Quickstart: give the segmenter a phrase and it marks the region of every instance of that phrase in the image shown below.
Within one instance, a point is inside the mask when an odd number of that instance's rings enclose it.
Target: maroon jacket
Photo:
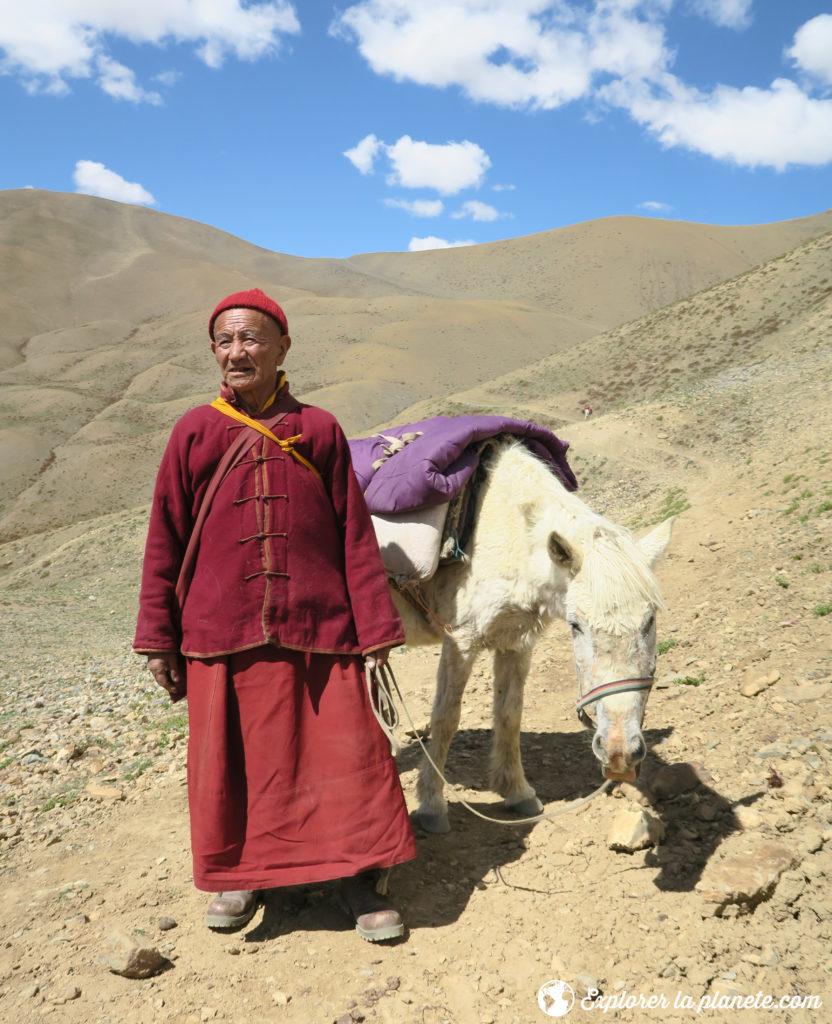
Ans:
[[[404,630],[389,594],[386,577],[366,503],[353,471],[346,437],[331,413],[297,402],[273,431],[281,439],[301,435],[294,448],[317,469],[321,479],[263,435],[223,479],[205,520],[191,583],[180,615],[174,591],[191,529],[214,470],[241,426],[209,405],[191,410],[175,424],[159,470],[150,517],[134,649],[141,654],[177,650],[190,657],[207,658],[268,644],[313,652],[361,654],[404,642]],[[223,397],[234,402],[234,392],[223,386]]]

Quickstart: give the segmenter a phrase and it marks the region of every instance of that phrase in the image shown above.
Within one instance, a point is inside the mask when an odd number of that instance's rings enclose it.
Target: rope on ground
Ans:
[[[406,716],[409,724],[425,756],[446,787],[453,793],[455,788],[446,778],[429,753],[412,719],[390,665],[388,664],[367,672],[367,683],[373,712],[391,744],[392,755],[396,757],[400,749],[393,732],[399,720],[398,712],[393,699],[393,690]],[[576,799],[561,807],[529,817],[506,819],[495,818],[481,813],[457,793],[454,793],[455,800],[477,817],[487,822],[510,826],[520,826],[534,823],[576,811],[610,788],[612,780],[605,780],[603,784],[587,796]],[[373,698],[373,681],[378,699],[378,709]]]

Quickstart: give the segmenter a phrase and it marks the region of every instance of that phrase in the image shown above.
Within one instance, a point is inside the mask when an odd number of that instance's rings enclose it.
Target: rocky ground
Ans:
[[[565,981],[577,995],[568,1020],[825,1022],[832,1019],[832,691],[829,413],[821,402],[797,404],[790,395],[829,392],[817,363],[797,369],[784,357],[739,380],[726,377],[696,391],[573,425],[568,432],[587,501],[617,520],[642,527],[671,509],[680,513],[661,579],[668,607],[660,622],[659,676],[644,723],[651,750],[637,788],[623,785],[574,812],[531,826],[491,826],[453,804],[449,836],[417,834],[419,858],[394,872],[391,889],[410,927],[404,942],[376,947],[360,941],[326,885],[271,893],[250,926],[237,934],[211,934],[202,923],[206,898],[191,887],[184,777],[186,708],[168,705],[128,650],[140,545],[139,514],[102,520],[94,532],[8,545],[3,551],[3,673],[0,677],[0,1016],[9,1021],[132,1024],[151,1022],[389,1022],[393,1024],[525,1024],[548,1019],[537,1000],[544,982]],[[575,684],[568,636],[558,622],[539,643],[527,691],[523,744],[526,772],[549,810],[592,791],[600,781],[588,738],[572,712]],[[459,792],[477,807],[499,814],[499,799],[487,791],[490,666],[483,660],[475,671],[447,769]],[[427,719],[437,651],[417,648],[395,654],[394,666],[417,724]],[[144,980],[118,975],[130,946],[155,950],[163,969]],[[419,749],[401,728],[400,772],[412,808]],[[728,1007],[735,996],[752,1000],[742,1012]]]

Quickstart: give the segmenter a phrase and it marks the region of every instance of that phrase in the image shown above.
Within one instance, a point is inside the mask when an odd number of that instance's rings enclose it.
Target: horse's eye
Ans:
[[[582,631],[578,623],[570,621],[568,624],[572,632],[573,636],[582,634]]]
[[[643,630],[645,634],[651,631],[655,624],[655,615],[651,615],[647,621],[645,625]]]

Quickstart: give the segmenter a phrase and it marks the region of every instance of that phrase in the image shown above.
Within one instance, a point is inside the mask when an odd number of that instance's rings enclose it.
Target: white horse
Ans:
[[[641,725],[655,666],[656,648],[655,614],[663,606],[653,571],[671,539],[672,520],[665,521],[636,544],[629,532],[591,511],[578,496],[566,490],[545,464],[520,443],[508,440],[497,447],[478,495],[474,528],[465,559],[441,568],[420,590],[435,619],[428,617],[393,588],[393,597],[405,625],[408,645],[442,642],[428,748],[438,767],[443,770],[450,743],[458,727],[463,692],[479,650],[491,650],[494,668],[491,788],[504,797],[505,807],[522,816],[536,815],[543,807],[523,773],[519,742],[524,688],[535,640],[556,616],[565,620],[571,628],[579,691],[578,712],[585,724],[594,725],[593,750],[607,778],[635,780],[637,766],[647,753]],[[418,819],[427,832],[448,832],[450,827],[441,781],[425,759],[420,772]],[[589,720],[586,709],[595,706],[596,722]]]

